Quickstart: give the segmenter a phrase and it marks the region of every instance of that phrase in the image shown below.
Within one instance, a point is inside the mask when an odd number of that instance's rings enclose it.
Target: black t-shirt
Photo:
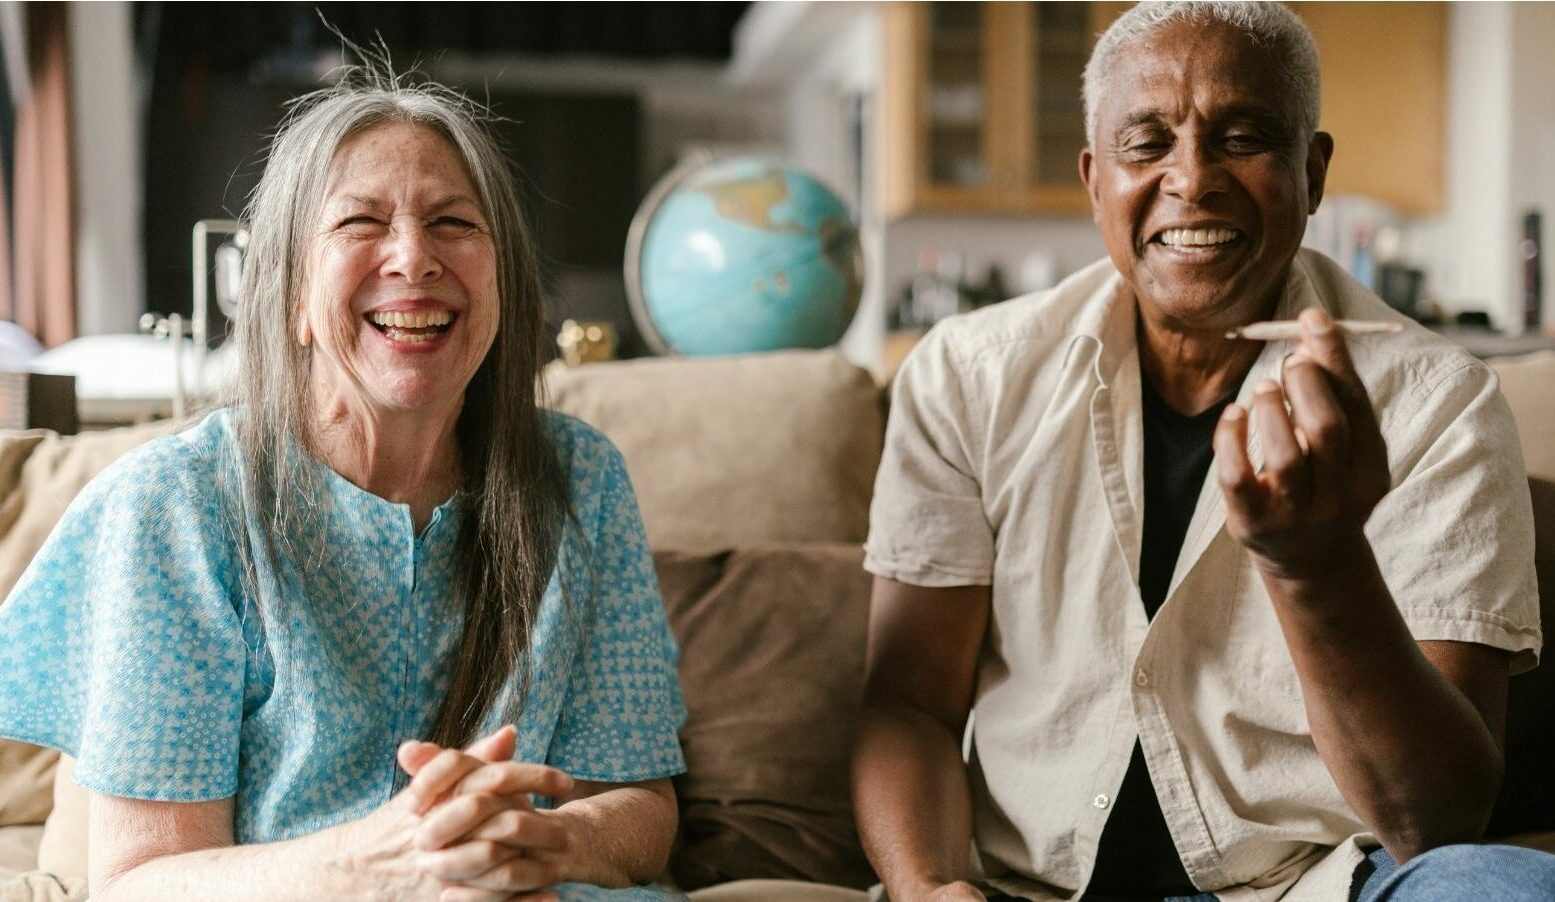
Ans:
[[[1148,618],[1153,618],[1164,602],[1187,529],[1213,457],[1212,440],[1216,424],[1233,395],[1194,416],[1182,416],[1166,404],[1146,377],[1142,377],[1144,505],[1139,589]],[[1160,808],[1140,745],[1136,740],[1130,764],[1103,831],[1093,878],[1086,895],[1087,900],[1134,900],[1198,894],[1183,867]]]

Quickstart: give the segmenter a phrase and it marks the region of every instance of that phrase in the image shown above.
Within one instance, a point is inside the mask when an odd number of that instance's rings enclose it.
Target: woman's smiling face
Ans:
[[[437,131],[415,124],[391,123],[357,133],[341,144],[331,163],[320,216],[311,235],[298,337],[314,347],[312,378],[316,395],[385,411],[444,410],[457,403],[494,342],[499,319],[495,245],[466,166],[451,142]]]
[[[1305,135],[1289,90],[1267,52],[1232,26],[1177,23],[1131,47],[1114,71],[1098,106],[1095,145],[1081,156],[1081,169],[1092,199],[1093,213],[1113,261],[1146,311],[1188,327],[1225,328],[1270,313],[1306,226],[1321,197],[1331,141],[1326,134]]]

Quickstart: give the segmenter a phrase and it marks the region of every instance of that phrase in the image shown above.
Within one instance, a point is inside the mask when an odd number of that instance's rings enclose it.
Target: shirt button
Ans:
[[[1098,809],[1106,809],[1110,803],[1110,800],[1108,796],[1104,794],[1098,794],[1092,801],[1093,806]]]
[[[1148,673],[1145,670],[1141,669],[1136,672],[1134,681],[1138,687],[1147,687],[1150,683],[1150,678]]]

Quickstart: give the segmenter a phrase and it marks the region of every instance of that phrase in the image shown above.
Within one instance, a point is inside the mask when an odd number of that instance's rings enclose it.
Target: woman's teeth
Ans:
[[[424,328],[436,326],[445,326],[452,322],[453,316],[449,311],[427,311],[423,312],[374,312],[368,314],[369,320],[378,326],[408,328]]]
[[[367,320],[393,341],[405,343],[419,343],[433,340],[446,331],[455,317],[449,311],[421,311],[417,312],[372,312],[366,315]]]
[[[1226,243],[1235,239],[1239,233],[1231,229],[1213,228],[1211,229],[1168,229],[1161,233],[1160,240],[1163,244],[1174,247],[1207,247]]]

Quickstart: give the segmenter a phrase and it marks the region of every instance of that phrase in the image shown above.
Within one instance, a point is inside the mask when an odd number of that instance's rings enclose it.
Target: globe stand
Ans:
[[[678,352],[665,340],[653,321],[642,293],[641,253],[650,223],[667,197],[695,171],[715,161],[717,155],[705,150],[694,150],[687,155],[652,187],[635,214],[629,227],[624,263],[624,274],[629,308],[634,321],[645,342],[657,356],[679,356]]]

